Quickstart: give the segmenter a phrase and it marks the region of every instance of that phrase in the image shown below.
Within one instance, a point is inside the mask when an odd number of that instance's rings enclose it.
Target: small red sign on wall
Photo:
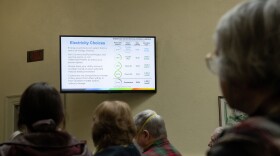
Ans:
[[[42,61],[44,58],[44,49],[38,49],[40,50],[27,51],[27,62],[29,62]]]

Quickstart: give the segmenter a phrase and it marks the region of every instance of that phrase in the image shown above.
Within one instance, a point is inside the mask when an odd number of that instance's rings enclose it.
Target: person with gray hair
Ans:
[[[135,143],[142,149],[141,151],[143,152],[143,156],[181,156],[180,152],[171,144],[167,138],[167,132],[165,127],[165,123],[162,117],[152,110],[145,110],[135,115],[134,119],[137,130],[137,133],[135,137]]]
[[[280,0],[248,0],[239,4],[224,15],[218,24],[215,35],[216,43],[216,48],[215,53],[209,53],[206,57],[207,65],[212,72],[218,75],[223,96],[225,97],[229,105],[233,108],[248,114],[249,118],[225,131],[207,152],[207,156],[220,156],[224,155],[231,156],[235,155],[242,156],[280,156]]]

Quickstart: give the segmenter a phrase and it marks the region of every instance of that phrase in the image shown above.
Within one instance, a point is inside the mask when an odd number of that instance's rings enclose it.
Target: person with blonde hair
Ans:
[[[135,124],[137,128],[137,135],[135,136],[135,140],[136,144],[140,147],[140,151],[142,149],[143,154],[141,155],[146,156],[181,156],[180,152],[171,144],[167,138],[167,133],[165,125],[163,118],[154,111],[149,109],[141,112],[135,115],[134,120]]]
[[[207,64],[210,70],[214,73],[218,75],[222,92],[230,107],[236,109],[249,115],[247,119],[236,125],[224,131],[223,133],[207,152],[208,156],[280,156],[280,0],[248,0],[239,4],[224,15],[218,24],[215,35],[216,43],[216,49],[214,53],[209,53],[206,58]]]
[[[92,139],[96,148],[95,156],[140,156],[138,149],[134,146],[133,142],[133,138],[136,133],[136,129],[134,124],[132,115],[131,110],[128,104],[122,101],[104,101],[97,106],[93,113],[92,122]]]

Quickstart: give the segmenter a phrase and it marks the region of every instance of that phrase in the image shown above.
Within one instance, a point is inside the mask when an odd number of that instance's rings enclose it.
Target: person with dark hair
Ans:
[[[218,24],[215,35],[216,43],[216,49],[214,53],[209,53],[206,58],[207,64],[210,70],[214,73],[218,75],[222,92],[230,107],[250,115],[247,119],[232,127],[223,131],[222,135],[211,146],[207,153],[208,156],[280,156],[280,0],[248,0],[239,4],[224,15]]]
[[[59,128],[64,120],[64,113],[61,98],[59,92],[55,88],[44,82],[39,82],[30,85],[24,92],[21,97],[19,111],[19,115],[18,126],[20,129],[24,129],[26,130],[15,137],[10,141],[0,144],[0,155],[3,156],[30,155],[28,156],[45,156],[49,155],[54,156],[90,156],[91,154],[88,150],[84,141],[79,141],[75,139],[69,134]]]
[[[165,125],[165,123],[162,117],[155,112],[155,111],[149,109],[141,112],[135,115],[134,120],[137,130],[137,134],[135,137],[135,142],[139,147],[142,152],[142,156],[181,156],[181,154],[169,141],[167,137],[167,133]]]
[[[128,104],[122,101],[104,101],[98,105],[94,111],[93,116],[92,132],[92,136],[93,142],[96,148],[96,152],[95,152],[94,156],[140,156],[138,149],[134,145],[132,141],[136,133],[135,125],[134,124],[132,115],[131,110]]]

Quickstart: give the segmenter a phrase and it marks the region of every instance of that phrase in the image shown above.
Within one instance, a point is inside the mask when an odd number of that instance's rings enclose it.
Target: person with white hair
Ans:
[[[223,132],[224,128],[225,127],[219,127],[215,128],[215,129],[212,135],[211,134],[210,142],[208,144],[209,147],[212,147],[219,138]]]
[[[225,131],[207,152],[208,156],[264,156],[280,156],[280,0],[248,0],[239,4],[224,15],[218,24],[215,35],[216,43],[216,49],[214,53],[209,53],[206,57],[207,65],[212,72],[218,75],[222,92],[228,103],[231,107],[250,115],[247,119]]]
[[[135,115],[134,119],[137,130],[137,133],[135,137],[135,141],[138,146],[142,149],[142,155],[145,156],[181,156],[180,152],[171,144],[167,138],[167,132],[165,127],[165,123],[162,117],[152,110],[145,110]]]

